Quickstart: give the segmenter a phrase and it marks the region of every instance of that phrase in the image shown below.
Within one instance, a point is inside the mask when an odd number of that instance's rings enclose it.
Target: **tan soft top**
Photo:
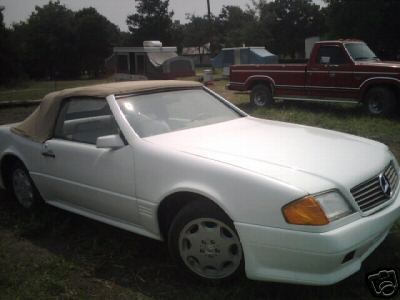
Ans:
[[[67,89],[51,93],[45,96],[37,109],[26,119],[10,129],[15,133],[41,143],[51,138],[59,110],[63,100],[72,97],[97,97],[104,98],[110,95],[116,95],[142,92],[165,89],[194,88],[202,86],[200,83],[191,81],[159,80],[161,81],[137,81],[110,83]]]

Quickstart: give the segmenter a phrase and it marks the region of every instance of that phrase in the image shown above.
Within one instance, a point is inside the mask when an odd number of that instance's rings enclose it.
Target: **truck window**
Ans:
[[[353,59],[357,61],[364,60],[379,60],[373,51],[364,43],[349,43],[345,44],[345,47],[348,51]]]
[[[337,46],[320,46],[319,50],[316,63],[319,64],[331,64],[335,65],[344,64],[346,60],[343,52],[341,48]]]

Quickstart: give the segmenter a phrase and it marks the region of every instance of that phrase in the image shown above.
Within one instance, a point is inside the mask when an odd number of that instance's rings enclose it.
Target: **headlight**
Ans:
[[[339,219],[352,213],[352,209],[344,198],[336,191],[330,191],[312,196],[308,196],[290,203],[281,209],[286,220],[289,224],[303,225],[325,225],[332,221]]]

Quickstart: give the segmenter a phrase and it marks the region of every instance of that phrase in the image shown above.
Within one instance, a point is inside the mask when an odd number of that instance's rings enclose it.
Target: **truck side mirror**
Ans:
[[[323,64],[329,64],[331,59],[331,57],[323,56],[322,56],[320,60],[320,63]]]

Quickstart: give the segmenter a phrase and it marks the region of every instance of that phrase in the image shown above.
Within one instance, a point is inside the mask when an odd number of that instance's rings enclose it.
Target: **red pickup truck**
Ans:
[[[230,82],[227,87],[232,90],[245,91],[251,90],[250,100],[255,106],[262,107],[273,103],[275,99],[306,101],[355,102],[360,102],[364,104],[369,113],[377,115],[390,113],[400,100],[400,62],[384,62],[379,60],[373,52],[364,42],[355,40],[321,41],[315,44],[308,64],[281,64],[259,65],[235,65],[230,67]]]

